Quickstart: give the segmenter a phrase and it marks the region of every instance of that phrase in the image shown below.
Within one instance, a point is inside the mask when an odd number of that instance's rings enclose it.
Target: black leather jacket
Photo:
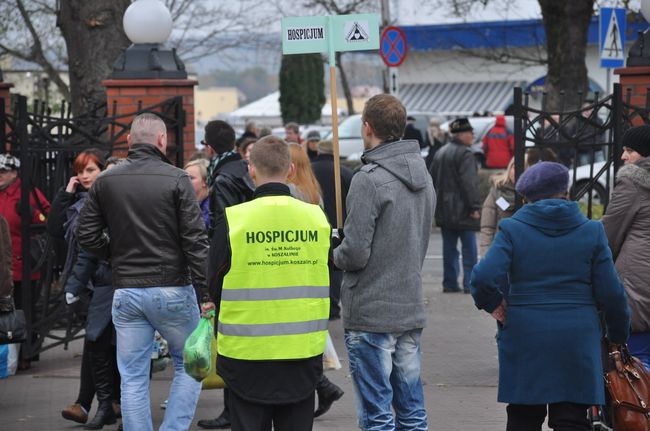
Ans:
[[[438,200],[435,213],[436,224],[447,229],[468,230],[478,231],[480,227],[480,220],[470,218],[470,214],[475,211],[480,211],[481,205],[481,197],[479,192],[478,171],[476,160],[471,150],[459,142],[453,140],[436,152],[430,170]]]
[[[218,166],[214,174],[215,178],[210,193],[210,227],[213,231],[217,219],[224,214],[225,208],[246,202],[252,199],[255,187],[248,173],[246,162],[237,153],[228,158],[223,160]]]
[[[146,144],[134,144],[129,151],[126,162],[102,173],[91,188],[88,199],[80,215],[76,237],[80,246],[103,259],[110,259],[113,269],[112,276],[114,288],[182,286],[192,283],[207,298],[206,271],[208,244],[205,226],[198,203],[189,178],[186,172],[173,166],[156,147]],[[103,232],[107,226],[110,238]]]

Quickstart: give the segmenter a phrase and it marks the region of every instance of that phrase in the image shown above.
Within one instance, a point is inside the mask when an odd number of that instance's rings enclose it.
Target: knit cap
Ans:
[[[532,202],[547,198],[559,194],[567,192],[569,181],[569,171],[564,165],[553,162],[541,162],[532,166],[525,171],[518,180],[516,184],[516,191],[525,197],[528,201]]]
[[[622,139],[622,146],[632,149],[638,153],[643,157],[647,157],[650,156],[650,125],[641,125],[643,126],[633,127],[625,132]]]

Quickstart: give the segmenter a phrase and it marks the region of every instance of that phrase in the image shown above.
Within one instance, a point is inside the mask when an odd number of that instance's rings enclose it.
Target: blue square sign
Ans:
[[[599,48],[601,63],[601,67],[608,68],[621,67],[625,65],[625,51],[624,47],[626,24],[626,10],[623,8],[600,8],[599,31]]]

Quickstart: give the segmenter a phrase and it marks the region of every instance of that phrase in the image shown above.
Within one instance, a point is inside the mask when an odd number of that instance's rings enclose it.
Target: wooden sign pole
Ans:
[[[330,92],[332,115],[332,133],[333,147],[334,169],[335,192],[336,206],[336,220],[337,228],[343,228],[342,205],[341,178],[340,173],[340,157],[338,131],[338,113],[337,102],[336,79],[336,65],[330,65]]]
[[[332,131],[334,167],[335,192],[336,206],[336,224],[339,229],[343,227],[342,206],[341,180],[340,173],[340,156],[338,130],[338,112],[337,101],[336,78],[336,59],[335,52],[334,39],[331,35],[328,39],[330,74],[330,98],[332,125]],[[329,17],[328,22],[330,35],[334,34],[333,18]]]

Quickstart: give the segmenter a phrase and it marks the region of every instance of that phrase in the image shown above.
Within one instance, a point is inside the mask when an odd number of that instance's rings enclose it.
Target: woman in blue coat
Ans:
[[[630,316],[624,289],[617,275],[602,224],[587,219],[580,211],[577,203],[566,200],[569,178],[568,170],[558,163],[541,162],[524,171],[515,188],[529,203],[508,219],[502,221],[493,244],[484,259],[473,269],[471,291],[477,307],[491,313],[498,321],[499,381],[498,402],[509,403],[507,431],[540,430],[548,410],[550,428],[557,430],[591,430],[587,417],[587,407],[605,402],[600,348],[601,328],[597,308],[603,308],[608,338],[612,343],[624,343],[628,336]],[[500,281],[506,275],[509,279],[509,292],[500,291]]]

